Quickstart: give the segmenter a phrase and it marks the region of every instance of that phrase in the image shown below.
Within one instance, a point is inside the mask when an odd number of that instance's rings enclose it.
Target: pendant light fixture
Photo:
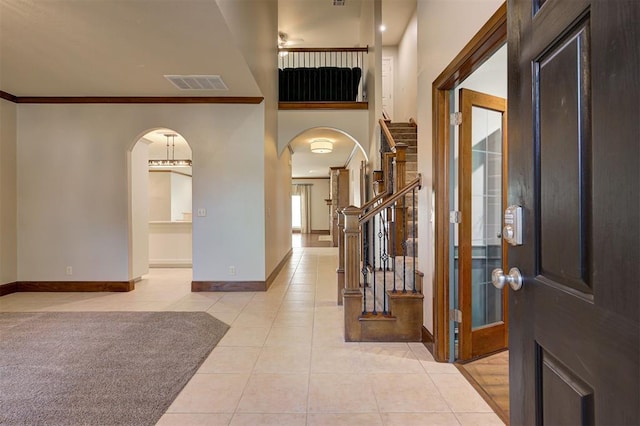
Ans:
[[[192,167],[192,160],[188,159],[175,159],[175,139],[177,135],[174,133],[168,133],[163,135],[166,137],[166,160],[149,160],[148,163],[149,167]],[[170,148],[171,150],[171,159],[170,156]],[[170,143],[170,137],[171,139],[171,146]]]

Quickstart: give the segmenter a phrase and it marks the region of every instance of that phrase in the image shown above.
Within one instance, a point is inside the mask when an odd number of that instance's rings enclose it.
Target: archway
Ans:
[[[300,223],[292,223],[293,245],[334,245],[335,213],[338,207],[349,205],[361,205],[366,198],[365,189],[365,170],[368,160],[366,153],[359,142],[348,133],[336,128],[324,127],[314,127],[302,131],[289,141],[288,148],[292,155],[292,218],[299,218]],[[327,147],[317,152],[313,152],[316,142]],[[339,176],[340,185],[336,184]]]
[[[192,151],[186,140],[176,131],[166,128],[158,128],[143,133],[134,144],[128,155],[129,161],[129,270],[131,279],[139,279],[149,272],[149,268],[192,268],[192,225],[191,221],[192,201]]]

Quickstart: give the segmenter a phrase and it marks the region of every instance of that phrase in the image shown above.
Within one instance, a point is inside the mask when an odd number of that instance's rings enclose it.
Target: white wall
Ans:
[[[401,100],[396,95],[398,88],[399,84],[399,80],[396,75],[398,66],[398,46],[384,46],[382,49],[382,59],[390,58],[391,62],[391,66],[393,71],[392,75],[393,79],[391,82],[393,87],[391,89],[392,97],[391,101],[392,105],[391,104],[392,109],[386,113],[391,113],[391,120],[395,122],[399,121],[396,117],[396,109]],[[384,85],[384,79],[380,82]]]
[[[149,144],[142,139],[134,147],[130,155],[130,166],[129,170],[130,176],[130,217],[129,222],[131,227],[130,234],[130,264],[131,278],[137,278],[148,273],[149,263],[149,227],[148,222],[150,214],[148,165],[149,155]]]
[[[330,222],[329,207],[324,200],[330,198],[329,178],[317,179],[308,179],[292,178],[292,184],[308,184],[312,185],[311,190],[311,231],[329,231],[329,223]]]
[[[406,122],[411,118],[417,119],[417,60],[418,56],[417,47],[417,34],[418,28],[417,9],[406,28],[398,47],[397,67],[394,71],[395,84],[394,121],[401,121]]]
[[[263,154],[264,166],[264,203],[263,210],[265,221],[265,230],[263,238],[265,245],[265,270],[267,277],[291,249],[291,206],[290,187],[291,171],[288,153],[279,154],[283,151],[278,148],[278,76],[277,59],[278,9],[278,0],[216,0],[235,39],[236,44],[242,52],[247,63],[264,97],[263,139],[264,145]]]
[[[192,177],[173,172],[171,175],[171,221],[180,221],[184,220],[184,213],[192,213]]]
[[[369,46],[369,52],[366,59],[369,61],[368,70],[365,81],[367,96],[369,107],[368,127],[369,131],[369,145],[366,149],[370,162],[371,170],[379,169],[380,160],[379,156],[380,140],[380,128],[378,120],[382,117],[382,92],[381,87],[382,47],[382,36],[379,30],[382,20],[382,7],[381,0],[374,0],[370,1],[362,2],[360,37],[360,46]]]
[[[148,197],[149,210],[148,221],[170,221],[172,212],[171,201],[171,171],[148,171]],[[147,171],[148,167],[143,170]]]
[[[207,209],[207,217],[194,217],[193,280],[225,280],[252,281],[265,279],[264,204],[264,105],[52,105],[20,104],[18,108],[18,246],[18,279],[24,281],[64,280],[91,281],[95,280],[118,281],[130,279],[132,273],[128,269],[128,208],[127,153],[138,139],[149,131],[161,127],[174,129],[188,140],[193,152],[193,207]],[[236,266],[236,276],[230,277],[227,272],[230,265]],[[74,274],[70,277],[65,275],[65,266],[73,266]]]
[[[418,36],[417,49],[418,66],[417,79],[417,121],[419,125],[418,140],[418,170],[423,176],[423,185],[419,195],[418,229],[419,233],[419,268],[425,273],[424,280],[425,307],[424,312],[424,324],[429,331],[433,332],[433,267],[434,251],[433,228],[433,188],[434,182],[432,170],[432,83],[498,8],[502,4],[502,0],[418,0],[417,15]]]
[[[359,207],[363,205],[366,201],[365,199],[366,194],[362,193],[361,188],[361,181],[364,177],[362,171],[362,163],[367,161],[362,151],[358,148],[346,167],[349,171],[350,184],[349,187],[349,204]]]
[[[16,224],[17,212],[17,182],[16,160],[17,138],[17,109],[15,103],[0,99],[0,285],[17,281],[17,228]]]

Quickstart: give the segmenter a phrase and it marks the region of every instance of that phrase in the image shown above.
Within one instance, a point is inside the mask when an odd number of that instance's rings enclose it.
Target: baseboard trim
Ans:
[[[12,283],[8,283],[0,285],[0,297],[3,296],[10,294],[15,293],[19,291],[17,282],[10,282]]]
[[[432,355],[433,357],[434,353],[434,337],[432,333],[423,325],[422,328],[422,342],[423,344]]]
[[[287,263],[293,252],[291,248],[289,251],[274,269],[265,281],[192,281],[191,288],[191,292],[248,292],[253,291],[257,292],[266,291],[271,285],[281,270]]]
[[[277,276],[281,271],[285,265],[286,265],[293,253],[293,248],[290,248],[290,249],[287,253],[271,273],[267,279],[265,283],[266,287],[265,290],[267,290],[271,285]]]
[[[128,292],[135,289],[135,279],[128,281],[20,281],[0,286],[0,296],[18,292]]]
[[[192,268],[192,259],[149,259],[149,267],[152,268]]]

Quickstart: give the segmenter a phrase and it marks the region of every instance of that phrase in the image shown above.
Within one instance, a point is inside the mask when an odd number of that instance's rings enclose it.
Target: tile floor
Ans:
[[[178,269],[155,269],[129,293],[16,293],[0,298],[0,311],[151,311],[174,310],[205,311],[232,326],[228,332],[160,420],[160,425],[503,425],[501,421],[453,365],[435,362],[421,343],[344,343],[342,308],[336,305],[335,272],[337,261],[337,248],[296,248],[290,261],[267,292],[252,293],[190,293],[191,270]]]

